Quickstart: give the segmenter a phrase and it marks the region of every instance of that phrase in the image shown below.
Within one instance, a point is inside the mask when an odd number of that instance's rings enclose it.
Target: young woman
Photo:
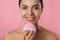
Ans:
[[[43,9],[43,0],[19,0],[19,7],[21,15],[21,16],[23,19],[25,23],[25,24],[29,22],[34,24],[36,28],[36,32],[34,34],[33,31],[28,31],[30,30],[23,31],[23,27],[24,25],[18,29],[17,29],[14,31],[7,33],[6,37],[5,35],[5,40],[58,40],[56,35],[52,32],[49,31],[45,29],[39,25],[38,26],[38,21],[42,13]]]

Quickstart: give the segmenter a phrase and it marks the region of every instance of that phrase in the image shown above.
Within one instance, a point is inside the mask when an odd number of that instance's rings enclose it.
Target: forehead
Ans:
[[[24,5],[22,4],[30,6],[37,4],[41,3],[40,2],[39,0],[21,0],[21,5]]]

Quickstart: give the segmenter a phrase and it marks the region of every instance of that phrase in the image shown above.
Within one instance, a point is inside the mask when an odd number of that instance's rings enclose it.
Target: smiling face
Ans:
[[[41,13],[41,7],[40,0],[21,0],[20,8],[20,12],[23,19],[24,19],[25,23],[30,22],[36,24],[38,21],[40,17]]]

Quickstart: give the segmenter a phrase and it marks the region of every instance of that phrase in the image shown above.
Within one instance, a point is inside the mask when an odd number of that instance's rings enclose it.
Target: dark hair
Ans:
[[[42,9],[43,7],[43,0],[40,0],[41,6]],[[19,5],[20,7],[21,0],[19,0]]]

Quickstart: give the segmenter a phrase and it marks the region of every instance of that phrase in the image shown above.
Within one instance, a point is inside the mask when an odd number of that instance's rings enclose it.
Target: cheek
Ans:
[[[41,11],[39,10],[37,11],[35,11],[34,14],[38,17],[41,15]]]
[[[21,16],[24,16],[26,13],[26,11],[21,11]]]

